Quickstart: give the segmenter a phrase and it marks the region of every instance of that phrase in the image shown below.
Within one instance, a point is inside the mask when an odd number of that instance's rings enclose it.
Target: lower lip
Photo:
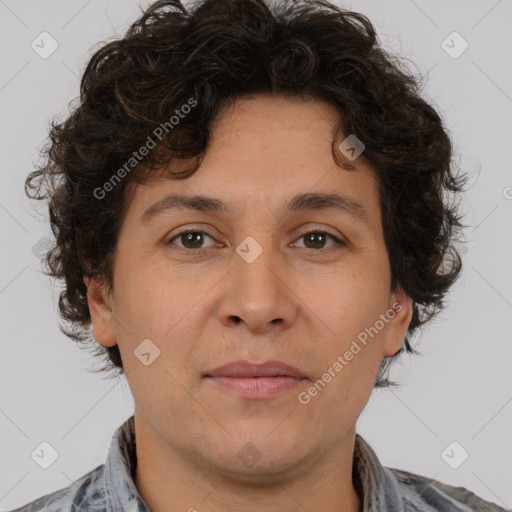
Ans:
[[[245,397],[252,398],[262,398],[271,397],[294,388],[306,378],[282,376],[270,377],[249,377],[245,378],[218,376],[216,377],[206,377],[211,381],[215,382],[225,389],[235,392]]]

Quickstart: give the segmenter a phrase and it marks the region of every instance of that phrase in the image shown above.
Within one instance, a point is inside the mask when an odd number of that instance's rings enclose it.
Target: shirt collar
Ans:
[[[137,466],[136,445],[134,417],[133,414],[117,429],[112,438],[106,462],[104,475],[105,481],[106,504],[108,512],[151,512],[149,508],[140,495],[134,483],[136,464]]]
[[[382,466],[376,454],[367,442],[358,434],[356,434],[353,464],[353,480],[356,488],[363,497],[363,501],[362,512],[405,512],[402,495],[399,485],[397,480],[389,469]]]
[[[135,473],[137,462],[134,416],[132,415],[117,429],[112,438],[105,466],[104,478],[107,512],[151,512],[149,508],[140,495],[134,483]],[[362,512],[369,512],[404,512],[403,502],[398,483],[390,471],[382,466],[373,450],[369,445],[360,435],[356,433],[353,463],[353,480],[357,491],[363,499]]]

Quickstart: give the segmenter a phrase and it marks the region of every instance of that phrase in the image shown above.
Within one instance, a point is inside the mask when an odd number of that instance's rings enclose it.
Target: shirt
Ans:
[[[493,503],[483,500],[465,488],[451,486],[429,478],[398,469],[383,467],[371,447],[360,435],[356,433],[353,463],[353,478],[354,484],[362,499],[362,512],[512,512]],[[115,432],[112,438],[105,464],[100,465],[67,487],[41,497],[11,512],[74,512],[79,511],[102,512],[150,512],[149,508],[140,495],[134,483],[134,478],[137,461],[134,416],[132,415]]]

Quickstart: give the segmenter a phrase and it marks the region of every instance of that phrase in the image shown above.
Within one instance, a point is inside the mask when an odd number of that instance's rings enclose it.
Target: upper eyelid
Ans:
[[[320,223],[316,223],[312,221],[300,224],[302,225],[298,228],[294,228],[293,231],[295,231],[302,228],[307,229],[306,233],[311,230],[323,231],[328,232],[334,236],[344,236],[341,234],[337,235],[328,231],[333,230],[337,231],[337,229],[333,227]],[[204,232],[210,234],[205,230],[212,229],[218,231],[215,227],[208,224],[207,225],[200,223],[202,227],[194,227],[193,224],[195,223],[190,223],[193,225],[190,227],[183,227],[183,231],[180,231],[173,236],[177,234],[181,234],[185,232]],[[303,227],[307,225],[309,227]],[[175,229],[181,229],[179,227]],[[187,226],[186,224],[182,226]]]

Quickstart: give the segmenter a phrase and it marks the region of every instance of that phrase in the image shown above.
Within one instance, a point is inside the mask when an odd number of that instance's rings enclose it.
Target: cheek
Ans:
[[[154,266],[149,261],[133,267],[138,271],[120,265],[116,285],[116,298],[117,312],[116,317],[122,325],[127,325],[127,331],[137,336],[161,338],[163,334],[174,326],[192,307],[190,294],[186,293],[187,287],[180,284],[179,280],[171,278],[171,268],[165,271]]]
[[[309,296],[312,312],[312,321],[318,326],[316,330],[319,343],[317,347],[320,360],[324,361],[325,368],[323,374],[316,376],[323,382],[330,381],[325,385],[331,389],[326,393],[335,404],[341,400],[349,402],[357,409],[364,406],[367,395],[371,393],[382,359],[382,346],[387,326],[381,319],[388,309],[389,296],[386,279],[380,279],[374,270],[363,273],[350,273],[337,280],[333,279],[321,292]],[[358,390],[356,395],[352,390]]]
[[[321,289],[312,289],[307,293],[305,302],[314,316],[318,319],[320,324],[324,323],[326,331],[332,335],[342,345],[350,339],[356,338],[361,331],[372,326],[387,309],[389,298],[389,291],[387,287],[387,280],[382,278],[374,271],[360,269],[360,272],[355,272],[334,274],[322,284]]]
[[[171,385],[176,383],[169,374],[179,376],[183,371],[183,367],[188,363],[195,348],[194,341],[200,338],[202,330],[202,310],[198,302],[201,296],[190,292],[190,287],[182,280],[170,278],[170,269],[162,269],[157,266],[151,267],[147,265],[145,269],[135,275],[125,274],[126,279],[119,279],[119,285],[117,289],[115,319],[120,348],[127,371],[136,370],[133,379],[137,381],[144,374],[143,381],[136,383],[145,389],[152,385],[156,385],[161,381],[168,381]],[[155,361],[144,367],[136,357],[137,353],[147,352],[151,353],[150,359]]]

